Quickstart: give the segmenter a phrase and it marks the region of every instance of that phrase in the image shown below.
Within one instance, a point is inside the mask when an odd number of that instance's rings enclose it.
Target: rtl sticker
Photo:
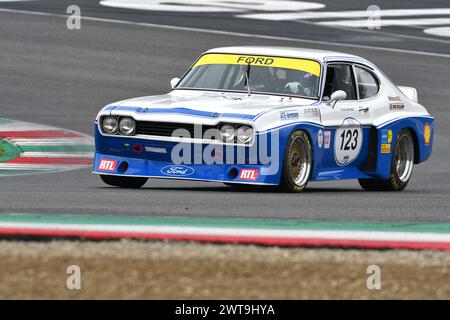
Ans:
[[[256,180],[259,173],[259,170],[257,169],[241,169],[239,177],[240,180],[249,180],[254,181]]]
[[[100,164],[99,162],[98,170],[105,171],[115,171],[115,170],[117,166],[117,160],[114,160],[100,159]]]

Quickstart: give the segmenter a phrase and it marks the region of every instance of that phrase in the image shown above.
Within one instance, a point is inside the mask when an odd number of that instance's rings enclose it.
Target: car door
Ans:
[[[339,62],[327,63],[325,82],[323,92],[323,102],[320,107],[321,117],[324,127],[324,144],[323,142],[324,153],[323,164],[331,170],[338,168],[358,167],[362,165],[367,158],[371,124],[373,124],[369,103],[367,101],[359,99],[359,94],[357,78],[355,72],[355,66],[351,63]],[[343,90],[347,95],[347,99],[329,103],[329,98],[334,91]]]

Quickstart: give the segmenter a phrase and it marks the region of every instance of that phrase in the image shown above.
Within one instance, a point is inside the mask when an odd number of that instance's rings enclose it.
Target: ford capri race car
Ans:
[[[169,94],[130,99],[106,105],[99,113],[95,122],[95,152],[94,171],[108,185],[138,189],[150,178],[184,179],[221,182],[235,187],[242,184],[263,185],[274,185],[291,192],[302,192],[309,181],[321,181],[343,179],[357,179],[364,190],[403,190],[411,178],[413,166],[428,159],[432,150],[434,127],[434,119],[418,101],[416,88],[396,86],[382,71],[370,62],[358,56],[334,52],[295,48],[251,47],[218,47],[202,54],[181,79],[175,78],[171,81],[172,90]]]

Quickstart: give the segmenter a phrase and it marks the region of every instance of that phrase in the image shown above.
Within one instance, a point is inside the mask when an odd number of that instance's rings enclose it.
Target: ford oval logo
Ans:
[[[166,166],[161,169],[161,173],[162,173],[169,176],[188,176],[193,174],[195,170],[190,167],[182,165],[169,165],[171,166]]]

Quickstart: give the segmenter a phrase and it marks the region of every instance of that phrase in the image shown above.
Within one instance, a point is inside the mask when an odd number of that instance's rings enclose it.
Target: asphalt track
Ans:
[[[397,29],[378,35],[322,27],[306,24],[296,32],[292,30],[292,22],[271,24],[238,19],[232,20],[212,15],[218,26],[208,27],[211,16],[180,15],[179,19],[172,14],[145,14],[129,10],[121,15],[111,8],[89,7],[89,16],[133,21],[179,25],[193,27],[312,40],[322,42],[290,41],[201,32],[104,21],[83,20],[81,30],[69,31],[63,17],[0,11],[0,77],[1,117],[50,125],[92,134],[93,120],[98,110],[107,103],[129,97],[165,93],[169,88],[169,79],[181,74],[202,51],[212,47],[228,45],[272,45],[297,46],[345,51],[366,57],[379,66],[398,84],[416,87],[421,101],[436,118],[436,130],[434,151],[430,160],[416,167],[412,180],[404,193],[364,192],[355,181],[311,183],[304,194],[284,194],[259,191],[237,192],[221,184],[197,182],[150,180],[142,190],[124,190],[107,187],[87,169],[58,173],[0,178],[0,213],[86,213],[123,215],[188,216],[337,220],[421,222],[450,222],[450,182],[449,101],[450,44],[430,36],[430,40],[419,39],[425,34],[414,33],[412,38],[400,38],[394,34],[412,35],[409,30]],[[0,7],[65,14],[53,1],[51,5],[39,7],[38,3],[1,4]],[[327,41],[344,43],[347,45],[326,45]],[[419,53],[400,51],[395,49],[420,51]],[[439,54],[427,54],[422,51]]]

